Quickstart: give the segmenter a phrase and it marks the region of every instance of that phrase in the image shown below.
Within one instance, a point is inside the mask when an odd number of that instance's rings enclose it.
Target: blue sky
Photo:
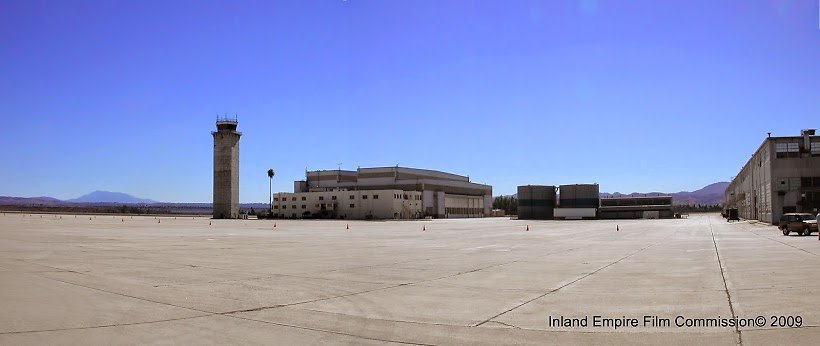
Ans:
[[[360,1],[0,1],[0,105],[2,160],[0,195],[73,198],[94,190],[120,191],[161,201],[209,202],[212,189],[212,132],[216,113],[238,114],[241,132],[241,202],[264,202],[268,189],[267,168],[275,168],[274,191],[292,191],[292,181],[303,178],[305,170],[397,165],[437,169],[471,176],[472,180],[493,185],[495,194],[513,194],[517,185],[597,182],[607,192],[693,190],[734,176],[767,134],[798,135],[801,128],[820,128],[820,13],[817,1]]]

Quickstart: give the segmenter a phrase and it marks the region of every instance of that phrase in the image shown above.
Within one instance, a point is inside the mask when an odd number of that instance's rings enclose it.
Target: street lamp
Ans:
[[[268,169],[267,174],[269,178],[269,215],[272,215],[272,178],[274,177],[275,173],[273,169]]]

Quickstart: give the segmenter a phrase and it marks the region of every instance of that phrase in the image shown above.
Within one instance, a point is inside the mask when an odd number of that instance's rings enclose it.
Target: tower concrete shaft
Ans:
[[[238,121],[235,119],[218,118],[216,123],[217,131],[211,132],[214,139],[214,163],[213,186],[213,218],[239,218],[239,141],[241,133],[237,131]]]

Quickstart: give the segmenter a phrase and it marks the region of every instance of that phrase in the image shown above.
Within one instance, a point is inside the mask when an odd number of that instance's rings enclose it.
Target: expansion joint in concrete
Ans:
[[[736,315],[730,291],[729,292],[728,286],[725,275],[724,266],[723,266],[716,240],[712,226],[711,219],[707,218],[709,224],[710,232],[717,258],[725,293],[726,294],[729,307],[732,317],[735,317]],[[742,333],[736,324],[735,329],[736,341],[737,345],[742,346],[743,344],[742,337]]]

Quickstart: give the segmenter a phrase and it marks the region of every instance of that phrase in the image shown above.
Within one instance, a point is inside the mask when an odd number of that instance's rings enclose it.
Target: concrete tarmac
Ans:
[[[728,223],[717,215],[692,215],[688,219],[660,220],[528,221],[503,218],[405,221],[210,220],[206,218],[48,215],[6,213],[0,216],[0,345],[53,344],[284,344],[542,345],[547,344],[688,344],[730,345],[815,344],[820,338],[820,272],[817,268],[820,243],[816,237],[784,236],[773,226],[747,222]]]

